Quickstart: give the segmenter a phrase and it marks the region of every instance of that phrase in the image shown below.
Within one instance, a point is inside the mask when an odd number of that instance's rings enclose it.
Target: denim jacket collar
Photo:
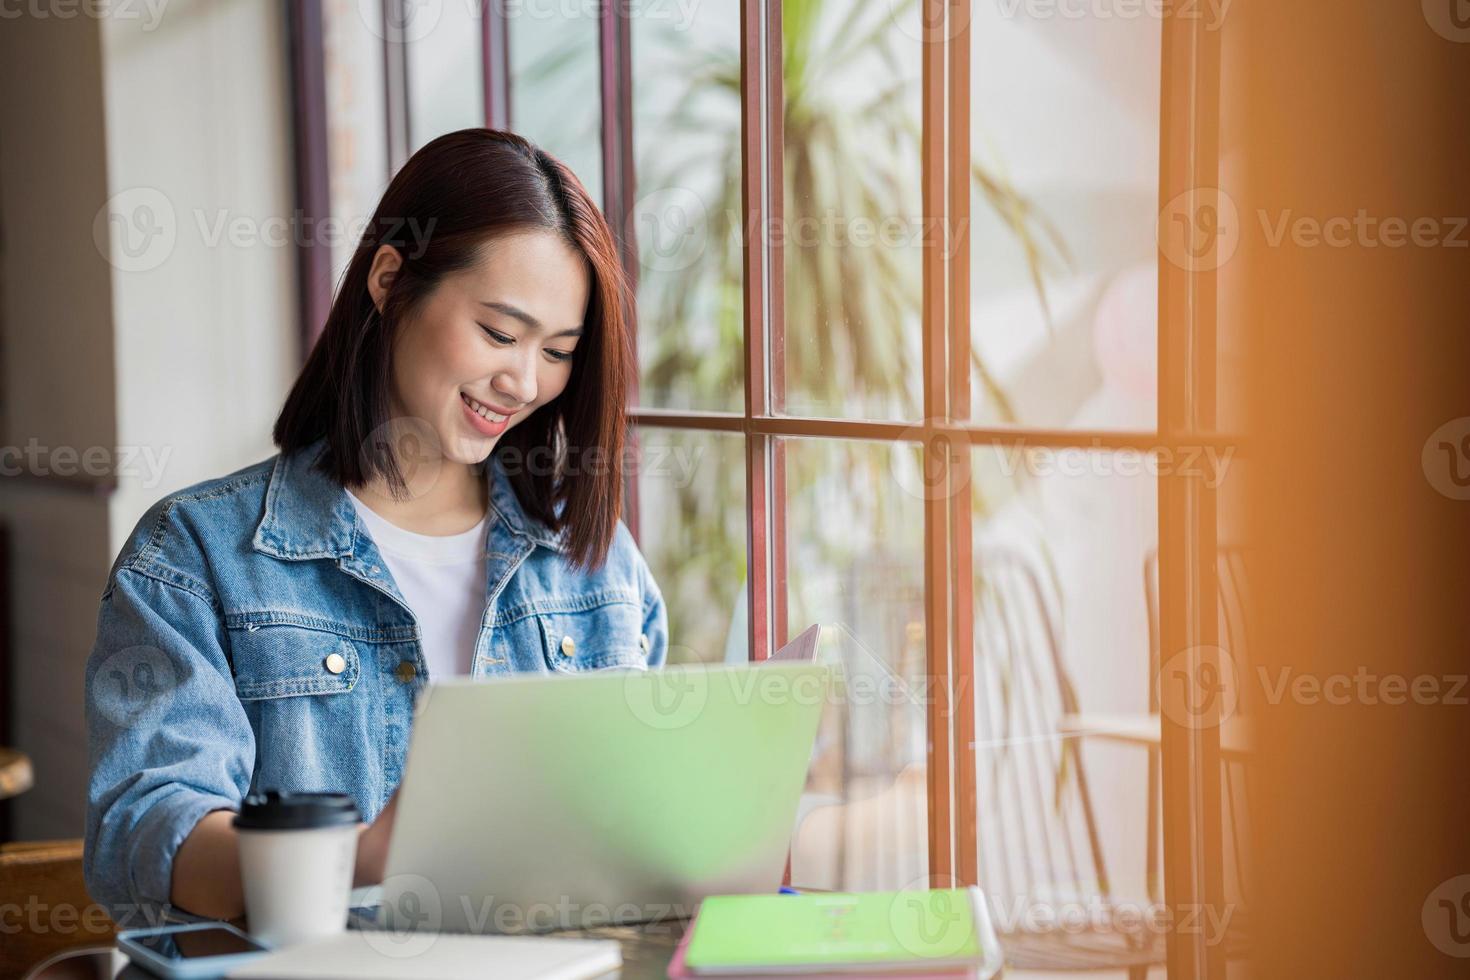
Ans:
[[[287,560],[350,556],[359,520],[343,486],[314,465],[327,445],[323,437],[296,454],[277,455],[265,497],[264,514],[255,531],[252,544],[256,550]],[[565,551],[565,534],[554,534],[545,525],[526,514],[500,464],[492,456],[484,468],[491,510],[508,531],[528,541],[558,551]]]

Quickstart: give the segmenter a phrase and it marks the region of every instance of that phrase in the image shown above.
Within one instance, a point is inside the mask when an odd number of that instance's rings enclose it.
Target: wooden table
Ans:
[[[641,926],[613,926],[553,933],[547,935],[575,938],[596,938],[615,939],[620,943],[623,961],[621,970],[604,976],[621,980],[665,980],[670,959],[689,921],[672,919]],[[43,970],[33,975],[33,980],[72,980],[79,977],[88,980],[112,980],[116,962],[127,962],[113,948],[82,950],[53,961]],[[155,975],[130,964],[115,974],[115,980],[156,980]]]
[[[1058,726],[1060,732],[1067,736],[1090,737],[1148,747],[1161,746],[1161,727],[1160,716],[1156,714],[1102,714],[1084,713],[1063,715]],[[1243,761],[1251,754],[1254,744],[1254,729],[1248,718],[1230,717],[1220,727],[1220,749],[1222,756],[1233,761]]]
[[[11,798],[29,789],[33,784],[33,773],[31,763],[28,757],[22,753],[8,748],[0,747],[0,800]]]

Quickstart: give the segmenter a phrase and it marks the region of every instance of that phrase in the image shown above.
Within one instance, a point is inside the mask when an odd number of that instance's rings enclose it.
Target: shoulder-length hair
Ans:
[[[396,496],[407,486],[389,445],[369,437],[389,422],[394,333],[446,275],[473,266],[486,243],[501,235],[530,230],[552,231],[587,258],[592,282],[582,335],[565,391],[501,436],[492,455],[506,459],[546,458],[553,465],[503,467],[525,512],[555,532],[565,531],[566,550],[575,565],[594,568],[604,561],[622,510],[626,394],[632,367],[630,337],[633,302],[608,224],[576,176],[564,164],[519,135],[483,127],[443,134],[417,151],[392,179],[348,266],[322,332],[274,424],[273,440],[287,454],[326,438],[320,468],[345,486],[360,486],[379,475]],[[403,262],[388,288],[380,314],[366,283],[374,255],[386,243],[398,249]],[[569,449],[600,464],[567,466]]]

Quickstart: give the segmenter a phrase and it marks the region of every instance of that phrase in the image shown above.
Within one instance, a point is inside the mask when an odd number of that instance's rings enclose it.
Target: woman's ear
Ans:
[[[374,304],[381,315],[386,294],[402,263],[401,255],[394,246],[384,244],[380,246],[374,255],[367,279],[367,287]]]

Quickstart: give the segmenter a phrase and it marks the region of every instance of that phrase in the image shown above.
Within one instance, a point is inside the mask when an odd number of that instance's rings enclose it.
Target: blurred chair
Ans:
[[[1130,903],[1125,914],[1112,891],[1083,760],[1076,739],[1059,734],[1060,718],[1079,713],[1078,699],[1061,657],[1056,610],[1028,558],[1006,547],[977,548],[975,559],[975,657],[977,816],[980,884],[990,898],[1007,963],[1013,969],[1057,971],[1126,970],[1132,978],[1146,978],[1149,967],[1165,962],[1164,936],[1137,919],[1141,902]],[[1038,910],[1051,919],[1063,914],[1076,916],[1048,927]]]
[[[116,928],[103,909],[89,898],[82,875],[82,843],[80,839],[0,844],[0,894],[20,920],[6,922],[7,933],[0,947],[0,977],[19,977],[57,953],[112,943]]]

